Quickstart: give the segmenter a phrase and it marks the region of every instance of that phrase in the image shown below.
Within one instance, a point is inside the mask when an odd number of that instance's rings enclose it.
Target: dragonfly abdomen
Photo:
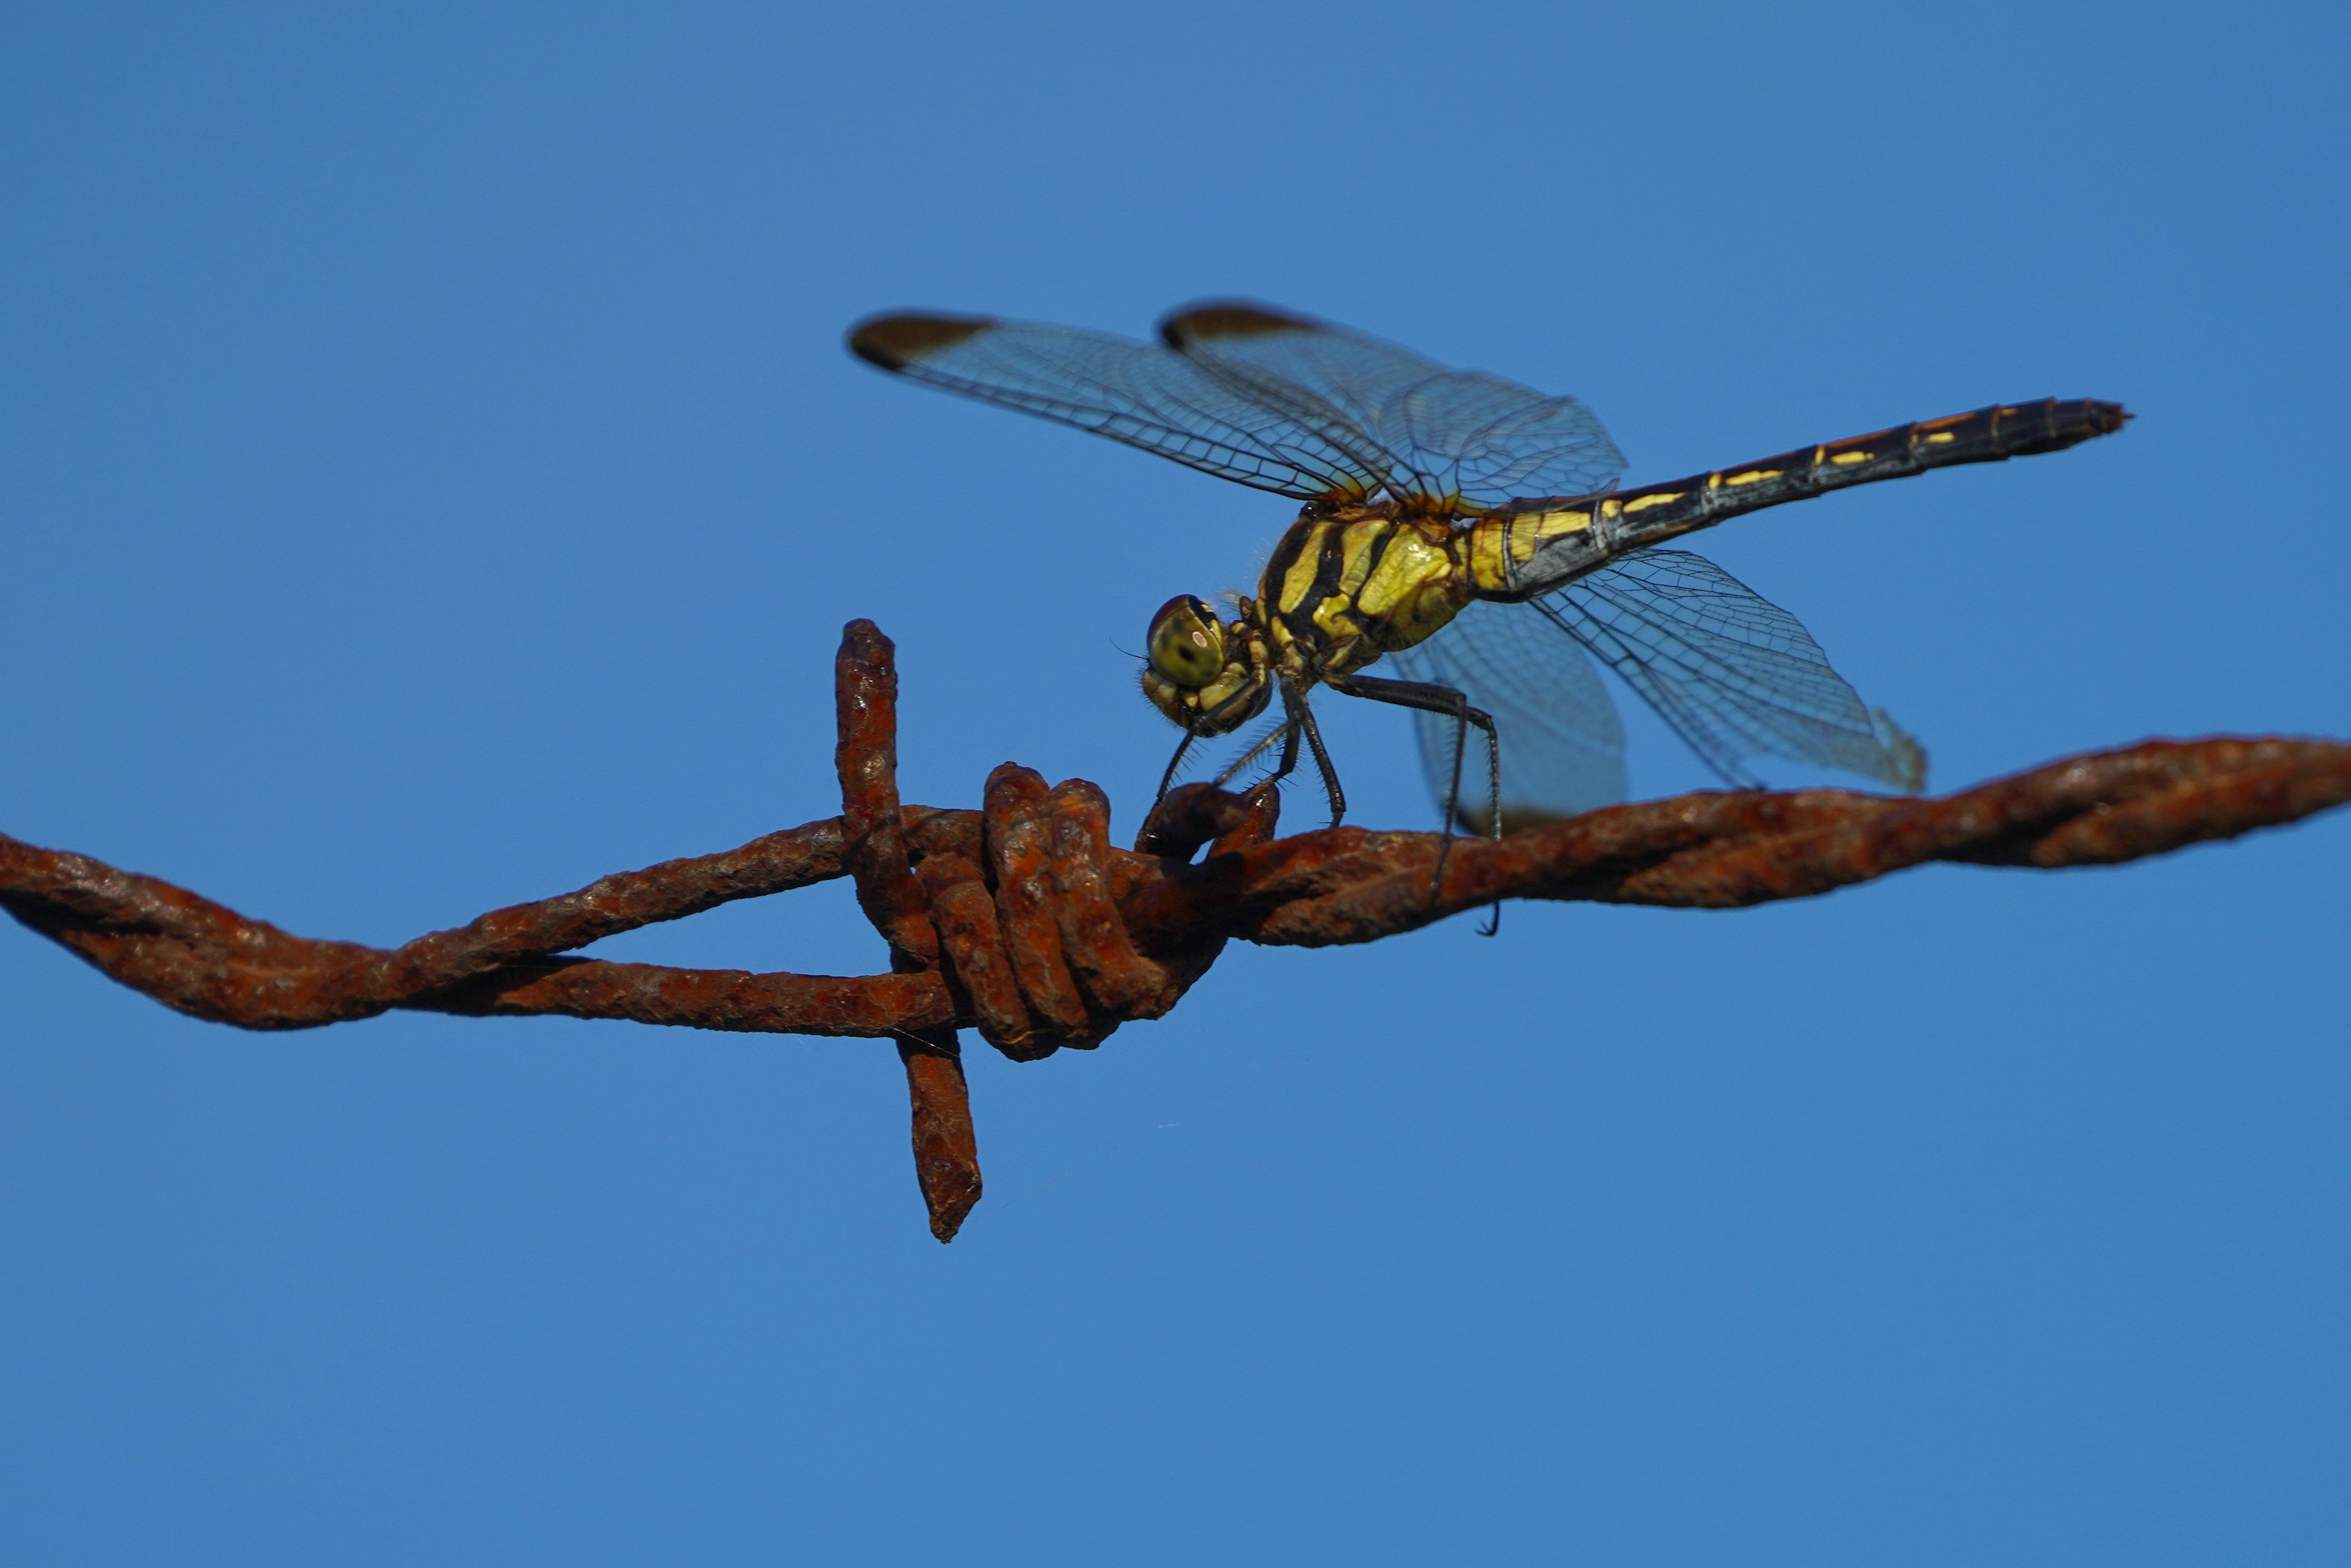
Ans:
[[[1939,468],[2059,450],[2120,429],[2129,414],[2117,404],[2092,400],[2050,400],[2017,405],[2001,405],[1881,431],[1687,478],[1596,497],[1520,501],[1489,514],[1474,525],[1468,556],[1478,597],[1517,601],[1548,592],[1617,558],[1742,514],[1863,484],[1904,477]]]

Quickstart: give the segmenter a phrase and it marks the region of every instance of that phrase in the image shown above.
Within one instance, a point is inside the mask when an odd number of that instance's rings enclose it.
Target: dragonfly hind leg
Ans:
[[[1499,744],[1496,727],[1490,715],[1470,705],[1464,692],[1437,684],[1356,675],[1325,678],[1325,684],[1342,694],[1452,717],[1456,722],[1451,782],[1444,806],[1445,831],[1449,838],[1459,814],[1459,795],[1468,727],[1476,727],[1485,733],[1489,754],[1489,815],[1487,824],[1490,836],[1500,838]]]
[[[1450,783],[1443,807],[1443,835],[1432,884],[1433,898],[1441,880],[1459,810],[1460,789],[1468,728],[1473,726],[1484,731],[1489,755],[1489,800],[1488,832],[1497,840],[1502,836],[1498,732],[1490,715],[1470,705],[1465,693],[1438,684],[1359,675],[1325,678],[1325,684],[1343,694],[1417,710],[1440,714],[1456,720]],[[1495,912],[1494,929],[1499,926],[1499,904]]]

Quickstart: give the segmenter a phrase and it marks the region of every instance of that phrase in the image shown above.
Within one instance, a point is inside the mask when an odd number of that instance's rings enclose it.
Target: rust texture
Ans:
[[[2281,737],[2158,741],[2064,760],[1935,800],[1834,790],[1706,792],[1606,809],[1494,841],[1342,827],[1277,838],[1278,797],[1192,786],[1172,792],[1144,825],[1133,853],[1112,846],[1107,799],[1083,779],[1049,786],[1035,771],[1008,762],[989,774],[978,811],[901,805],[895,784],[895,674],[891,643],[868,622],[847,628],[836,668],[841,816],[766,835],[737,849],[606,876],[576,892],[496,911],[391,950],[291,935],[170,883],[0,834],[0,906],[112,977],[191,1016],[259,1030],[311,1028],[407,1009],[470,1015],[560,1015],[727,1030],[893,1039],[906,1065],[917,1175],[935,1234],[947,1240],[980,1196],[980,1176],[957,1030],[967,1028],[1015,1061],[1098,1045],[1123,1022],[1166,1013],[1231,939],[1308,946],[1377,940],[1504,899],[1536,898],[1719,909],[1818,894],[1931,861],[2045,869],[2116,863],[2292,821],[2351,800],[2351,743]],[[585,959],[570,950],[626,930],[843,876],[890,949],[890,972],[854,977],[696,969]]]
[[[967,1088],[959,1050],[937,1048],[933,1034],[943,1033],[952,1041],[952,1030],[900,1040],[898,1050],[907,1075],[912,1112],[912,1141],[918,1185],[924,1197],[933,1236],[942,1243],[950,1242],[981,1196],[982,1185]]]
[[[907,975],[934,975],[940,967],[941,947],[924,884],[916,876],[905,835],[896,781],[894,648],[872,622],[861,619],[847,625],[836,660],[837,771],[844,808],[841,821],[847,863],[861,908],[889,945],[893,971]],[[952,1026],[935,1026],[902,1033],[898,1049],[910,1092],[912,1145],[917,1181],[935,1239],[949,1243],[981,1195],[983,1185],[958,1033]]]

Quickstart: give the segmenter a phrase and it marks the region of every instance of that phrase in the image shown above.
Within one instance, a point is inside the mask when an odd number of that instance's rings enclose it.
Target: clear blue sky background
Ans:
[[[900,644],[908,798],[967,805],[1001,759],[1102,781],[1131,831],[1170,740],[1122,655],[1169,593],[1246,587],[1287,506],[1102,443],[891,382],[844,356],[842,327],[892,305],[992,310],[1127,330],[1204,293],[1255,294],[1593,402],[1646,481],[2007,398],[2097,394],[2138,413],[2126,434],[2068,454],[1883,486],[1736,522],[1705,548],[1808,622],[1846,674],[1929,744],[1941,789],[2149,734],[2345,733],[2346,22],[2321,6],[922,5],[21,8],[0,37],[0,830],[170,878],[298,932],[391,944],[496,906],[832,812],[831,657],[844,620],[872,615]],[[2125,869],[2055,875],[1934,867],[1815,902],[1727,915],[1521,905],[1490,944],[1466,921],[1364,950],[1234,950],[1172,1019],[1034,1066],[973,1056],[988,1197],[950,1249],[924,1232],[888,1045],[412,1016],[272,1038],[181,1019],[10,925],[0,937],[0,1552],[20,1563],[2338,1563],[2350,1536],[2345,927],[2351,816]],[[686,964],[868,973],[880,946],[832,887],[613,941],[612,954]],[[1428,821],[1403,716],[1335,712],[1334,738],[1363,822]],[[1635,715],[1635,789],[1702,786],[1698,764]]]

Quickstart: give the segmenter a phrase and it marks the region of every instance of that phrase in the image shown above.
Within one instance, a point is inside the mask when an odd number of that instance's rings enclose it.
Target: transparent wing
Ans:
[[[1611,486],[1625,462],[1592,412],[1573,397],[1552,397],[1485,372],[1453,371],[1409,350],[1333,324],[1244,301],[1221,301],[1192,307],[1162,320],[1163,340],[1254,401],[1282,409],[1308,428],[1364,434],[1390,466],[1385,479],[1391,493],[1449,504],[1457,497],[1471,510],[1524,497],[1594,493]]]
[[[900,314],[868,319],[852,329],[847,342],[852,352],[883,369],[923,382],[1101,434],[1237,482],[1301,498],[1363,499],[1385,483],[1395,460],[1332,410],[1301,413],[1297,400],[1277,401],[1217,376],[1168,348],[1071,328],[978,317]]]
[[[1626,557],[1531,603],[1531,609],[1573,636],[1619,674],[1723,779],[1740,787],[1761,788],[1743,762],[1761,753],[1842,768],[1915,793],[1925,786],[1925,753],[1884,715],[1868,710],[1798,621],[1701,557],[1687,552],[1652,549]]]
[[[1503,827],[1509,831],[1562,819],[1625,799],[1623,729],[1617,712],[1584,650],[1560,625],[1521,605],[1471,603],[1437,634],[1389,658],[1405,677],[1453,686],[1494,716],[1500,750]],[[1456,726],[1442,715],[1416,713],[1420,749],[1433,795],[1441,806],[1451,786]],[[1468,735],[1457,821],[1471,833],[1487,831],[1487,793],[1482,737]]]

